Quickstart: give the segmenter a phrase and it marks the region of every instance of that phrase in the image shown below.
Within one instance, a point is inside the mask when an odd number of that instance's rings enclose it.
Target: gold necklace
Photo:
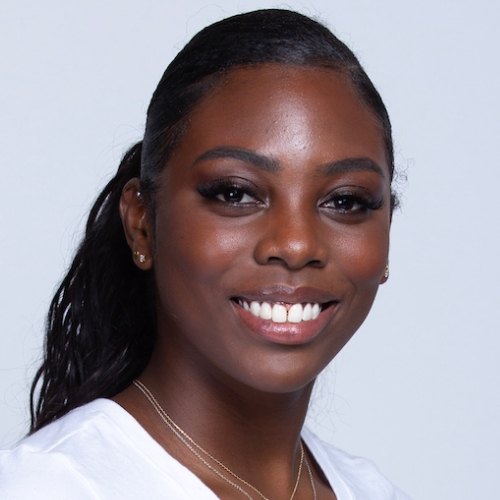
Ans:
[[[226,482],[246,496],[249,500],[253,500],[252,496],[240,486],[230,479],[225,476],[208,462],[199,452],[205,455],[236,479],[259,495],[264,500],[269,500],[259,490],[232,471],[225,465],[213,456],[197,443],[183,430],[175,423],[159,403],[149,389],[140,380],[136,379],[132,382],[144,395],[154,408],[160,417],[178,439],[208,468]],[[310,466],[305,455],[303,446],[301,440],[300,445],[301,455],[297,477],[290,500],[293,500],[299,484],[304,461],[307,470],[311,485],[314,500],[316,500],[316,491]]]

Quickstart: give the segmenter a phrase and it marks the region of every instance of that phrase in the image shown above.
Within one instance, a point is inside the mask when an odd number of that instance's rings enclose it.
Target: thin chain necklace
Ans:
[[[162,420],[178,439],[208,468],[223,480],[245,495],[249,500],[253,500],[252,496],[240,486],[223,474],[208,462],[199,452],[205,455],[236,479],[259,495],[264,500],[270,500],[259,491],[259,490],[232,471],[198,444],[183,430],[175,423],[159,403],[149,389],[140,380],[136,379],[132,382],[144,395],[154,408]],[[290,500],[293,500],[299,484],[303,466],[305,462],[313,493],[313,499],[316,500],[317,496],[313,478],[310,466],[304,452],[302,442],[300,442],[301,455],[297,477]]]

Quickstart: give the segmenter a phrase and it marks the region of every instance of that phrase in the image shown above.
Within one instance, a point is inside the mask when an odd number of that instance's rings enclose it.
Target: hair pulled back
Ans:
[[[99,397],[111,397],[127,387],[146,367],[155,342],[156,328],[155,290],[153,271],[143,272],[135,266],[124,235],[118,207],[123,188],[130,179],[138,176],[153,219],[156,193],[159,176],[188,126],[191,113],[203,97],[210,93],[231,70],[251,65],[273,63],[333,69],[346,77],[351,83],[361,102],[369,108],[378,121],[385,143],[388,163],[393,176],[393,147],[389,117],[380,96],[353,53],[325,27],[312,19],[292,11],[269,9],[233,16],[203,29],[179,53],[165,71],[149,105],[144,139],[125,154],[115,176],[106,186],[91,209],[84,236],[70,268],[56,292],[49,309],[42,365],[37,372],[31,390],[31,433],[75,408]]]

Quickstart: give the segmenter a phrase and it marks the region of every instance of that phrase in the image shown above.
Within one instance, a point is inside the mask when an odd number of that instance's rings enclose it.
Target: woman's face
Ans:
[[[266,392],[285,392],[299,389],[312,381],[353,335],[364,320],[376,295],[388,258],[390,218],[390,175],[380,128],[370,111],[360,103],[347,81],[334,71],[273,65],[264,65],[232,71],[223,84],[197,106],[181,143],[167,164],[156,202],[156,243],[151,249],[158,293],[159,331],[155,357],[224,380],[236,381]]]

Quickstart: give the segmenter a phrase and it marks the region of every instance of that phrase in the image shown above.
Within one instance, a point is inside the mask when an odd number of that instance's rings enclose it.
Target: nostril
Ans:
[[[267,264],[276,264],[284,266],[288,268],[301,268],[305,266],[310,266],[318,268],[324,267],[324,263],[318,259],[306,260],[299,262],[294,262],[290,259],[272,256],[267,259]]]
[[[278,257],[269,257],[268,259],[268,263],[284,263],[284,260]]]
[[[326,264],[328,253],[328,249],[324,239],[317,232],[312,230],[312,223],[307,227],[303,224],[294,223],[292,228],[281,225],[278,227],[273,226],[264,231],[255,248],[254,253],[255,260],[260,264],[267,265],[271,264],[283,266],[290,269],[299,269],[307,266],[318,267],[322,267]]]
[[[309,263],[310,266],[317,267],[319,268],[324,266],[324,263],[320,260],[311,260]]]

